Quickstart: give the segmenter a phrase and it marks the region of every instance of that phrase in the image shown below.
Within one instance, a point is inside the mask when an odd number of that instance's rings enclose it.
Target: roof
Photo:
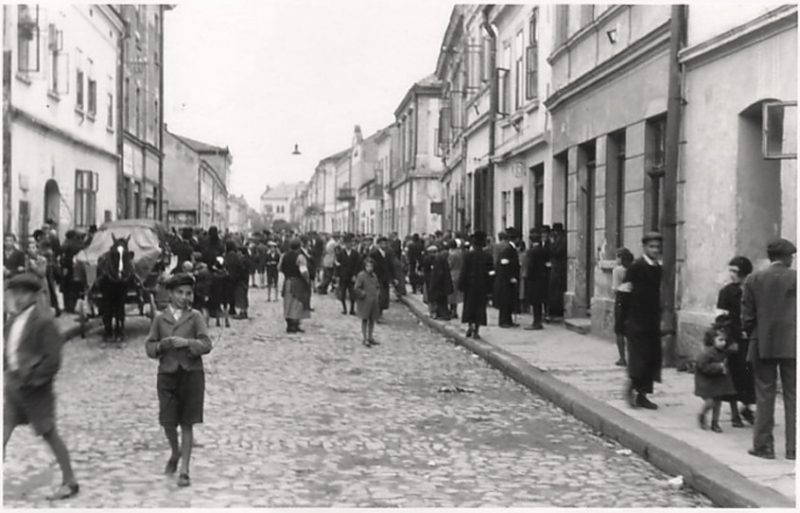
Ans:
[[[198,153],[229,153],[229,149],[202,142],[188,137],[172,133],[176,137],[183,141],[188,146]]]
[[[443,82],[438,79],[435,74],[431,74],[414,83],[409,89],[404,97],[394,112],[395,117],[399,116],[403,108],[417,92],[422,92],[430,94],[440,94],[441,88],[443,86]]]
[[[288,199],[293,198],[297,190],[305,186],[305,182],[289,183],[291,184],[282,183],[272,188],[268,187],[261,196],[261,199],[266,200],[272,199],[276,200],[283,199]]]
[[[347,148],[327,157],[323,158],[320,162],[320,164],[325,162],[328,161],[337,161],[343,158],[348,155],[351,150],[350,148]]]

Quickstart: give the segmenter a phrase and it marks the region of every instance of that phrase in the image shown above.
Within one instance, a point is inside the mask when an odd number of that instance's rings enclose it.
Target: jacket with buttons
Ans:
[[[203,371],[202,355],[209,353],[212,349],[212,345],[204,318],[197,310],[189,310],[184,312],[180,319],[176,321],[169,308],[157,315],[152,324],[145,345],[147,355],[151,358],[159,359],[158,373],[176,373],[180,369],[187,371]],[[190,344],[186,347],[174,348],[172,341],[164,340],[169,337],[180,337],[188,339]]]

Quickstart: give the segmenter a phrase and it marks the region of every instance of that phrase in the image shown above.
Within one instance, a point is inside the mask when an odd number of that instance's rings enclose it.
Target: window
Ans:
[[[124,114],[124,128],[129,131],[130,127],[130,77],[126,77],[125,80],[124,101],[124,108],[123,106]]]
[[[114,111],[113,104],[113,93],[107,93],[107,127],[113,129],[114,124],[113,123],[113,115]]]
[[[135,97],[136,102],[135,109],[136,132],[137,137],[141,137],[141,90],[139,86],[136,89],[136,99]]]
[[[647,230],[660,231],[663,214],[663,198],[660,192],[662,186],[665,168],[666,124],[666,117],[662,116],[648,121],[646,125],[646,144],[647,172],[648,176],[647,187],[648,192],[646,200],[647,209],[645,213]]]
[[[498,110],[500,115],[509,115],[511,107],[511,84],[509,79],[511,62],[511,47],[509,43],[505,43],[503,50],[502,67],[497,69],[497,87],[499,98]]]
[[[137,219],[141,217],[141,184],[137,182],[134,185],[133,201],[134,215],[133,217]]]
[[[159,115],[160,117],[159,103],[158,99],[154,99],[153,124],[153,135],[154,143],[158,146],[160,139],[160,122]]]
[[[96,80],[90,78],[88,81],[88,87],[87,91],[88,95],[88,114],[92,117],[96,116],[97,108],[97,85]]]
[[[76,226],[85,227],[96,223],[96,200],[99,182],[97,173],[91,171],[81,170],[76,170],[75,195],[75,222]]]
[[[38,5],[29,5],[23,4],[18,6],[18,23],[17,30],[18,56],[18,71],[24,73],[39,71],[39,44],[40,38],[38,25],[39,19],[39,10]]]
[[[491,52],[491,42],[490,38],[484,36],[482,39],[481,62],[481,80],[484,82],[488,81],[491,77],[492,71],[490,68],[490,61],[488,57]]]
[[[569,5],[557,5],[555,14],[556,18],[555,37],[556,48],[557,47],[565,43],[568,37],[569,15]]]
[[[502,198],[501,205],[501,224],[504,229],[508,225],[508,216],[510,209],[510,191],[503,191],[501,194]]]
[[[440,137],[440,128],[439,130],[438,128],[434,130],[434,155],[438,157],[442,155],[442,151]]]
[[[471,91],[479,89],[481,84],[483,71],[484,49],[484,45],[480,43],[474,43],[472,39],[467,48],[467,60],[466,64],[467,68],[467,89]]]
[[[535,8],[530,18],[529,31],[529,44],[526,50],[526,99],[530,100],[538,98],[538,28],[537,24],[538,20],[538,12]]]
[[[515,64],[514,68],[515,90],[515,109],[519,109],[523,103],[523,95],[525,79],[525,73],[523,68],[524,62],[525,49],[523,31],[521,30],[517,33],[515,45]]]
[[[81,111],[85,110],[84,109],[84,79],[85,75],[83,70],[79,66],[76,72],[76,108]]]
[[[533,223],[534,227],[539,228],[543,225],[544,201],[544,164],[539,164],[533,168],[534,180],[534,216]]]

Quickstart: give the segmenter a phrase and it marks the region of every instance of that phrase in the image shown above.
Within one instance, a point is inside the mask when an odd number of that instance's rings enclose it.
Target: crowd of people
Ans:
[[[173,230],[156,269],[166,300],[151,325],[146,344],[147,355],[158,360],[159,421],[172,450],[165,471],[171,475],[180,469],[178,485],[188,487],[193,425],[203,421],[204,376],[201,357],[212,349],[207,327],[211,317],[229,327],[231,319],[248,319],[250,288],[267,288],[267,302],[282,298],[287,334],[302,333],[301,321],[312,316],[312,296],[335,293],[343,314],[360,317],[363,345],[376,347],[375,328],[390,305],[390,295],[421,294],[432,318],[448,320],[460,317],[469,337],[479,338],[491,303],[499,312],[498,323],[501,328],[519,327],[515,314],[532,312],[530,330],[539,330],[564,316],[563,296],[566,289],[566,239],[562,224],[530,230],[527,243],[514,227],[501,232],[496,243],[484,233],[441,233],[401,238],[394,232],[387,237],[261,231],[246,238],[240,234],[219,232],[218,228]],[[765,248],[771,265],[755,272],[749,258],[737,255],[729,263],[730,282],[718,293],[718,317],[705,333],[704,349],[695,362],[695,394],[702,399],[698,427],[709,429],[719,434],[721,405],[729,403],[733,427],[754,426],[752,456],[774,460],[774,408],[779,375],[782,386],[786,420],[786,459],[795,460],[796,272],[792,268],[796,246],[781,238]],[[59,367],[62,338],[46,309],[61,314],[55,288],[60,287],[65,311],[71,310],[82,293],[72,259],[92,238],[69,231],[61,244],[51,223],[36,232],[26,251],[18,248],[13,234],[5,234],[4,245],[6,335],[4,360],[7,371],[4,413],[4,446],[16,425],[28,423],[48,442],[62,469],[63,483],[51,498],[66,499],[79,492],[67,450],[55,429],[53,381]],[[614,328],[620,365],[627,368],[625,399],[632,408],[658,409],[648,396],[661,378],[662,356],[661,265],[662,237],[655,231],[644,235],[639,259],[628,248],[617,249],[617,267],[611,272],[615,296]],[[179,445],[178,426],[183,438]]]

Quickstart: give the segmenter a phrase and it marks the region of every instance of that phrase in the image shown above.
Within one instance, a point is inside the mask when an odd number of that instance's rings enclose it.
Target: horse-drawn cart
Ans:
[[[159,278],[169,263],[170,257],[167,231],[161,223],[151,220],[136,219],[109,222],[101,226],[89,246],[76,255],[75,262],[85,282],[87,310],[92,315],[96,312],[104,318],[106,336],[110,336],[109,330],[112,316],[117,320],[116,332],[117,338],[122,338],[125,305],[132,304],[138,305],[140,315],[145,315],[145,305],[149,305],[148,317],[152,318],[158,309],[157,300]]]

